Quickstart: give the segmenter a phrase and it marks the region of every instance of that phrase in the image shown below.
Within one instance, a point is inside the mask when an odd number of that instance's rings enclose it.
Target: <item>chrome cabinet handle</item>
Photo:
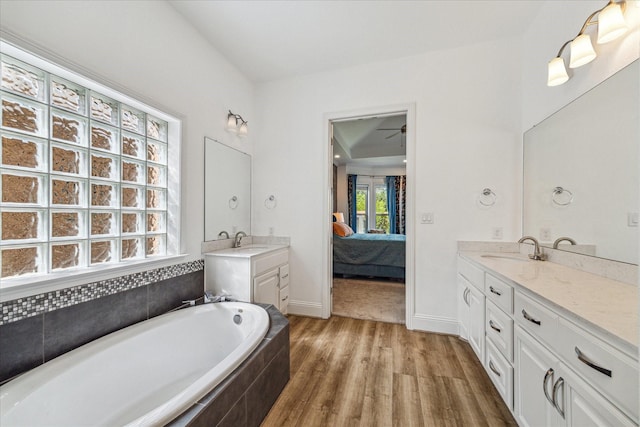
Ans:
[[[489,361],[489,367],[494,373],[500,377],[501,377],[501,373],[495,368],[492,362],[493,361]]]
[[[281,301],[284,301],[288,300],[289,296],[284,297],[286,298],[281,299]]]
[[[503,295],[502,294],[502,293],[497,291],[492,287],[494,286],[491,286],[489,287],[490,291],[491,292],[499,296]]]
[[[470,289],[466,287],[463,293],[463,299],[465,303],[469,306],[470,306],[470,303],[468,299],[468,295],[470,291]]]
[[[551,397],[548,393],[547,386],[548,379],[551,378],[551,379],[553,383],[553,377],[554,371],[551,367],[550,369],[548,369],[544,377],[543,382],[543,390],[546,398],[555,408],[555,405]]]
[[[609,377],[612,377],[612,371],[608,369],[598,366],[584,355],[576,345],[575,350],[576,354],[578,358],[581,362],[603,374]]]
[[[490,327],[499,333],[501,333],[501,329],[495,326],[494,322],[491,319],[489,322]]]
[[[525,309],[522,309],[522,314],[525,319],[537,325],[541,325],[541,321],[537,320],[533,318],[527,313]]]
[[[556,382],[553,387],[553,403],[557,411],[559,412],[563,419],[565,418],[564,409],[564,402],[561,409],[559,403],[558,405],[557,396],[558,391],[562,385],[563,391],[564,391],[564,380],[561,376]],[[564,392],[563,394],[564,397]]]

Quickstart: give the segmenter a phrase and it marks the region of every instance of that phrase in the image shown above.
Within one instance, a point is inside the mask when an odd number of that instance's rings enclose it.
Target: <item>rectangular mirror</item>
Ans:
[[[524,141],[523,234],[536,237],[548,247],[561,237],[568,237],[576,241],[576,246],[565,240],[557,248],[633,264],[638,264],[638,232],[639,158],[638,147],[640,139],[639,98],[639,61],[637,60],[526,132]]]
[[[205,233],[204,240],[208,241],[223,238],[218,234],[225,230],[231,238],[236,232],[243,231],[250,235],[251,209],[251,156],[221,143],[211,138],[205,137],[205,196],[205,222],[204,227]]]

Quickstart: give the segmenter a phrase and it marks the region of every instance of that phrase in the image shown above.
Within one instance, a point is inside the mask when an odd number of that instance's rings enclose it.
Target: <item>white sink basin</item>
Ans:
[[[481,255],[482,258],[498,259],[502,260],[506,260],[520,262],[526,263],[530,261],[529,260],[525,258],[515,257],[517,256],[495,255],[491,255],[487,254],[485,255]]]

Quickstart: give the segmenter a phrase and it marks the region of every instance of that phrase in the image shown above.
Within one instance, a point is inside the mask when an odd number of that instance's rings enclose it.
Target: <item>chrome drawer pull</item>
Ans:
[[[490,291],[491,292],[499,296],[503,295],[502,294],[502,293],[497,291],[492,287],[494,286],[491,286],[489,287]]]
[[[501,377],[501,373],[495,368],[492,362],[493,361],[489,361],[489,367],[494,373],[500,377]]]
[[[546,373],[543,380],[543,388],[544,394],[546,398],[554,407],[556,406],[551,397],[548,393],[547,388],[547,382],[550,377],[553,382],[553,375],[554,371],[551,367]]]
[[[576,354],[579,360],[588,366],[592,368],[609,377],[612,377],[612,371],[608,369],[599,366],[594,363],[583,354],[577,346],[576,345],[575,350]]]
[[[470,303],[468,299],[468,295],[470,291],[470,289],[466,287],[463,293],[463,299],[466,304],[466,305],[470,306]]]
[[[490,327],[499,333],[501,333],[501,329],[495,326],[495,325],[491,319],[489,322]]]
[[[282,299],[282,301],[286,301],[289,297],[290,296],[286,296],[286,297]]]
[[[530,316],[525,310],[526,309],[522,309],[522,314],[525,319],[537,325],[541,325],[541,321],[535,319]]]
[[[557,394],[560,387],[564,385],[564,380],[561,376],[554,385],[553,390],[553,403],[556,408],[557,412],[558,411],[564,420],[565,416],[564,411],[564,402],[563,405],[563,409],[560,408],[560,406],[557,401]],[[564,388],[563,386],[563,390],[564,392]]]

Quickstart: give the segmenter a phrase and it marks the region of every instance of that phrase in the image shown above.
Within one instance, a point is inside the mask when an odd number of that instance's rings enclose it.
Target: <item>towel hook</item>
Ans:
[[[238,206],[238,197],[236,196],[234,196],[230,198],[228,203],[230,209],[236,209]]]
[[[277,205],[277,201],[274,195],[269,195],[265,200],[264,204],[267,209],[272,209],[276,207]]]
[[[574,197],[572,192],[559,186],[554,188],[551,198],[553,203],[559,206],[567,206],[573,202]],[[562,201],[562,197],[564,197],[565,201]],[[565,197],[561,195],[566,194]]]
[[[484,206],[486,207],[490,207],[494,205],[496,201],[496,194],[489,188],[484,188],[481,193],[478,199],[479,203]]]

